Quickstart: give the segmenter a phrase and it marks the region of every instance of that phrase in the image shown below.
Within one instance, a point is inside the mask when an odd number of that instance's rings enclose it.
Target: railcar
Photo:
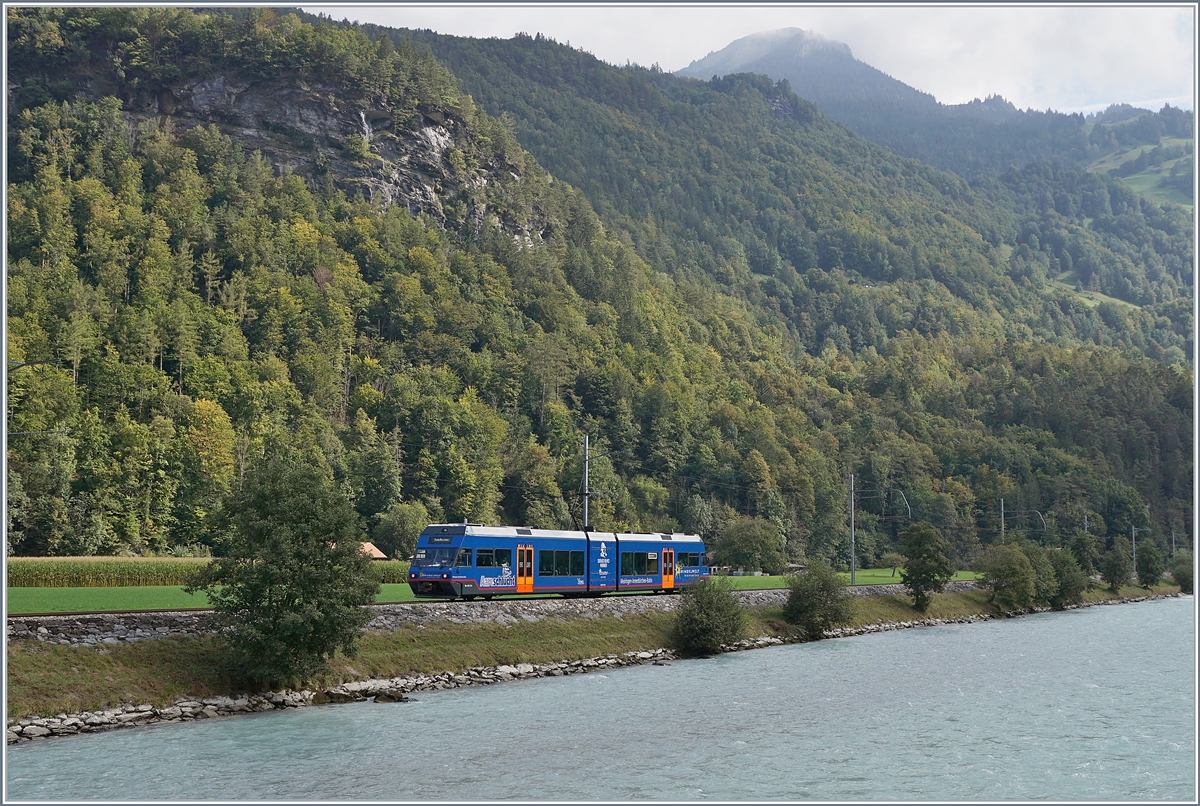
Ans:
[[[470,599],[506,594],[532,594],[555,593],[567,596],[597,596],[611,592],[675,592],[709,576],[703,541],[697,535],[608,533],[593,531],[546,530],[507,526],[493,527],[471,524],[432,524],[422,531],[410,562],[409,583],[416,598]]]

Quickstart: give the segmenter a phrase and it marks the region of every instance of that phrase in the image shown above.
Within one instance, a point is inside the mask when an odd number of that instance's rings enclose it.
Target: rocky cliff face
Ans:
[[[420,108],[403,120],[397,120],[392,110],[346,102],[334,88],[297,81],[283,84],[247,81],[227,72],[164,92],[129,112],[131,119],[167,118],[177,130],[211,124],[241,141],[246,150],[260,150],[279,172],[288,171],[305,177],[318,186],[328,179],[352,197],[359,193],[373,202],[406,206],[412,214],[425,213],[456,230],[468,222],[481,223],[488,211],[478,192],[490,184],[486,168],[468,168],[461,155],[470,136],[464,124],[440,109]]]

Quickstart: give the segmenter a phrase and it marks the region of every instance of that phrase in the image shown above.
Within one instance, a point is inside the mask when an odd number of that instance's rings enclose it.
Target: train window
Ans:
[[[657,574],[659,570],[659,559],[656,552],[652,558],[647,552],[622,552],[621,557],[621,575],[636,575]]]
[[[677,555],[677,567],[700,567],[700,554],[693,552],[682,552]]]
[[[511,567],[512,557],[512,549],[486,549],[482,548],[476,550],[476,567],[502,567],[506,565]]]
[[[472,550],[468,548],[463,548],[458,551],[454,564],[455,567],[471,567]]]
[[[558,551],[544,550],[539,553],[539,576],[579,576],[584,574],[584,551]]]
[[[426,563],[433,565],[447,565],[455,554],[455,550],[451,548],[436,548],[434,549],[424,549],[424,559]]]

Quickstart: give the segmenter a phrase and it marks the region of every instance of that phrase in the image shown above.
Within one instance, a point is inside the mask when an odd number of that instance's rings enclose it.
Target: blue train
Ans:
[[[470,524],[432,524],[421,533],[411,563],[408,581],[416,598],[464,599],[487,598],[500,594],[558,593],[568,596],[594,596],[617,591],[674,592],[709,576],[703,541],[698,536],[679,534],[630,534],[549,530],[505,526],[493,527]]]

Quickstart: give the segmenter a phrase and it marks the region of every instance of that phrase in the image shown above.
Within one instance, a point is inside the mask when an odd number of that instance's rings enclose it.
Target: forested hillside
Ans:
[[[517,137],[554,175],[580,187],[602,214],[632,234],[640,254],[658,270],[702,283],[711,279],[767,310],[776,309],[796,340],[812,354],[843,327],[851,349],[876,345],[905,328],[1134,347],[1160,360],[1179,361],[1190,352],[1191,307],[1173,302],[1192,293],[1192,226],[1185,210],[1142,202],[1118,181],[1042,163],[981,182],[976,190],[958,177],[891,154],[826,119],[812,105],[761,76],[736,75],[705,84],[639,68],[616,68],[545,38],[469,39],[418,32],[391,32],[394,38],[428,43],[486,111],[512,116]],[[813,302],[818,289],[826,304]]]
[[[1071,186],[1071,177],[1034,169],[979,193],[958,178],[890,155],[834,125],[785,87],[743,76],[709,86],[639,69],[616,69],[545,40],[453,41],[456,55],[346,27],[257,10],[235,16],[170,9],[9,10],[9,78],[17,84],[9,120],[8,358],[27,365],[9,371],[9,550],[20,554],[183,553],[216,543],[209,523],[249,464],[264,454],[294,453],[330,472],[383,550],[403,553],[417,528],[438,519],[568,526],[580,483],[582,434],[592,437],[592,523],[602,529],[688,529],[715,538],[742,514],[770,521],[780,537],[762,557],[819,555],[847,563],[846,471],[866,490],[903,489],[914,513],[950,533],[962,562],[998,534],[998,506],[1044,512],[1050,529],[1030,536],[1058,545],[1088,520],[1092,533],[1118,535],[1137,524],[1159,539],[1190,528],[1192,372],[1182,357],[1190,348],[1191,238],[1187,220],[1121,195],[1120,184]],[[857,543],[860,564],[874,561],[904,525],[893,502],[865,496]],[[1066,271],[1083,287],[1129,296],[1092,307],[1084,292],[1054,284]],[[1058,206],[1057,191],[1077,205],[1101,205],[1088,223]]]

